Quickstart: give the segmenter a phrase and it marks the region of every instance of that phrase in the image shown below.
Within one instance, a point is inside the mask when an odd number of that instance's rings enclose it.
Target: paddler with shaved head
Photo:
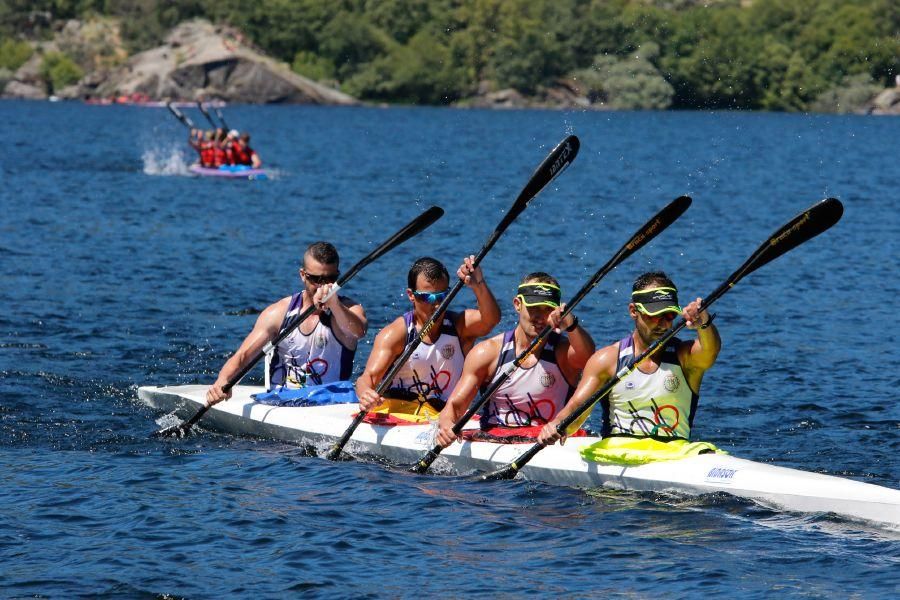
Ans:
[[[318,309],[276,346],[270,361],[267,356],[266,371],[270,389],[299,388],[307,384],[322,384],[349,379],[352,373],[353,361],[358,342],[366,333],[367,321],[363,306],[351,298],[336,294],[329,294],[339,276],[339,258],[336,248],[328,242],[315,242],[305,250],[299,274],[304,285],[302,291],[281,299],[263,310],[252,330],[235,353],[223,366],[216,381],[207,391],[207,402],[212,405],[230,397],[232,392],[224,393],[222,387],[269,342],[277,337],[294,316],[314,306]]]
[[[622,339],[599,350],[588,361],[577,389],[569,405],[542,429],[538,441],[549,445],[561,439],[556,427],[620,370],[633,367],[633,358],[640,355],[655,341],[663,336],[679,315],[686,320],[688,328],[697,331],[697,339],[684,341],[674,338],[647,358],[615,385],[607,396],[598,402],[602,407],[601,432],[602,440],[584,455],[593,460],[649,460],[673,452],[683,453],[713,449],[711,445],[698,442],[703,448],[690,448],[691,430],[698,403],[701,383],[705,372],[714,364],[721,347],[721,339],[709,313],[701,309],[701,299],[697,298],[682,308],[679,304],[676,286],[664,272],[647,272],[634,281],[628,312],[634,323],[634,330]],[[588,411],[580,420],[587,419]]]
[[[548,324],[555,329],[499,388],[482,410],[480,421],[482,433],[474,439],[499,439],[510,436],[535,438],[540,427],[556,416],[565,405],[573,391],[581,370],[595,349],[592,338],[572,312],[560,319],[566,305],[560,305],[561,289],[556,279],[544,272],[533,272],[522,279],[512,303],[518,317],[518,324],[514,329],[479,343],[466,358],[462,376],[439,417],[436,442],[445,448],[457,439],[451,428],[469,407],[478,389],[485,389],[526,349]]]
[[[364,372],[355,383],[360,406],[366,412],[376,409],[380,412],[432,417],[441,410],[460,377],[464,359],[478,338],[487,335],[500,322],[500,309],[480,267],[474,265],[474,255],[464,259],[456,274],[474,293],[478,307],[457,312],[448,310],[441,316],[397,374],[383,397],[375,391],[383,377],[409,344],[420,335],[422,328],[432,317],[449,292],[450,282],[449,273],[442,263],[432,257],[423,257],[415,261],[408,273],[405,294],[411,305],[410,310],[386,326],[377,335]]]

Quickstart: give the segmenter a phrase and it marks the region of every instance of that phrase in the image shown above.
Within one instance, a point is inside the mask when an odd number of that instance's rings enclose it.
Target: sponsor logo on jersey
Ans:
[[[667,374],[664,380],[664,386],[667,391],[672,392],[676,391],[680,385],[680,381],[678,377],[674,374],[670,373],[671,374]]]
[[[545,373],[541,375],[540,380],[541,385],[546,388],[550,388],[555,382],[555,378],[553,374],[549,373]]]
[[[440,353],[443,358],[448,360],[453,357],[455,352],[455,348],[453,344],[446,344],[440,348]]]

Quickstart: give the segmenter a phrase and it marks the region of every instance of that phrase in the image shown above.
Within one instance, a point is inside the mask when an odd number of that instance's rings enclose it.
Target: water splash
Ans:
[[[150,175],[161,175],[165,176],[180,175],[190,175],[188,168],[189,164],[181,150],[175,146],[169,146],[167,147],[156,147],[145,150],[142,156],[143,166],[143,173]]]

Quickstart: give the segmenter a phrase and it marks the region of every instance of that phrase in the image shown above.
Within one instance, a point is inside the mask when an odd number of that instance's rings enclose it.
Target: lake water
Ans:
[[[694,435],[745,458],[900,488],[897,331],[900,119],[744,113],[602,113],[535,111],[499,112],[415,108],[227,107],[228,124],[247,130],[273,177],[264,183],[191,178],[185,129],[163,109],[2,101],[0,250],[0,597],[349,597],[690,596],[882,598],[900,593],[900,535],[826,516],[780,513],[728,497],[684,498],[561,488],[522,481],[481,483],[402,475],[370,462],[328,462],[281,443],[201,431],[185,440],[150,439],[160,417],[136,399],[139,384],[209,383],[265,306],[297,289],[299,257],[307,244],[320,238],[336,242],[346,268],[429,205],[441,205],[447,213],[432,229],[362,271],[346,288],[366,305],[371,329],[356,358],[360,373],[377,330],[404,310],[405,273],[414,258],[428,253],[455,267],[464,254],[476,253],[548,150],[567,134],[578,134],[583,146],[574,164],[521,215],[483,262],[486,275],[504,310],[502,328],[514,325],[511,301],[517,280],[527,271],[548,270],[570,296],[656,211],[681,193],[695,198],[686,215],[603,281],[575,311],[600,344],[611,343],[629,330],[626,306],[632,278],[649,268],[669,271],[686,299],[710,293],[778,226],[823,197],[840,197],[847,211],[836,227],[748,277],[715,305],[725,347],[704,382]],[[472,305],[473,295],[464,290],[455,306]]]

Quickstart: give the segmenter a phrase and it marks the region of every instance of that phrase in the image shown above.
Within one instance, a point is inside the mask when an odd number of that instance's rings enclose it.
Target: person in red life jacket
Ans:
[[[519,318],[516,328],[478,343],[466,357],[460,379],[439,416],[436,442],[445,448],[458,439],[452,428],[469,407],[479,389],[488,387],[512,365],[514,359],[524,351],[548,324],[555,329],[522,363],[499,388],[482,409],[480,436],[495,437],[520,436],[535,438],[544,424],[555,418],[574,392],[581,371],[595,350],[595,345],[589,333],[580,326],[578,318],[571,313],[562,318],[561,291],[556,279],[544,272],[534,272],[525,276],[518,287],[513,306]]]
[[[202,133],[202,140],[199,144],[200,162],[200,166],[207,168],[213,168],[214,160],[214,150],[213,131],[207,131]]]
[[[228,165],[236,165],[240,164],[235,158],[234,148],[235,148],[239,134],[237,130],[233,129],[228,132],[226,139],[225,146],[226,160]]]
[[[243,165],[248,165],[255,169],[262,168],[261,160],[256,152],[249,146],[250,136],[245,132],[239,136],[232,146],[232,155],[234,160],[234,164]]]
[[[221,128],[217,128],[214,133],[213,140],[213,157],[212,166],[215,168],[229,164],[225,148],[226,144],[226,134],[225,130]]]
[[[190,131],[188,142],[191,147],[198,153],[198,160],[202,166],[203,160],[202,150],[203,148],[203,134],[202,130],[192,128]]]

